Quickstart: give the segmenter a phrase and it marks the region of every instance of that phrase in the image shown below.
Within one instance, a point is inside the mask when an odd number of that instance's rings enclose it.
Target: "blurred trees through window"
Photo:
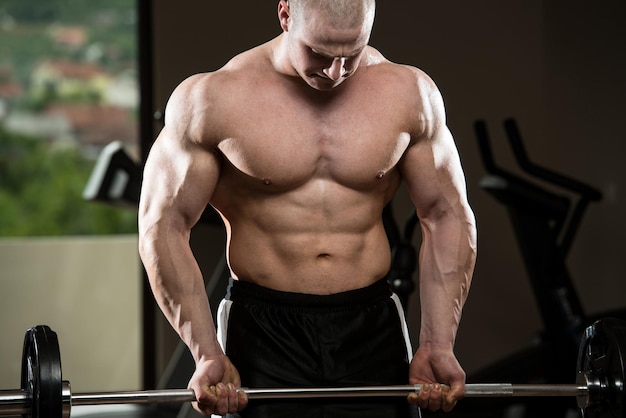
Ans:
[[[0,0],[0,237],[26,236],[119,234],[136,232],[136,214],[133,210],[110,207],[97,203],[84,201],[82,195],[98,155],[104,146],[114,141],[120,141],[131,156],[138,157],[138,95],[135,0]]]

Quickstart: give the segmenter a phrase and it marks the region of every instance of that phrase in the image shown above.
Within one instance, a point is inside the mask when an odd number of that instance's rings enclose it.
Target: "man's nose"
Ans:
[[[335,57],[332,62],[331,65],[323,70],[324,74],[332,80],[335,81],[339,80],[346,72],[345,65],[346,57]]]

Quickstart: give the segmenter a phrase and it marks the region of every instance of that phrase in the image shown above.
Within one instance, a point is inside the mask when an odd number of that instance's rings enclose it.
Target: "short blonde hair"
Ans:
[[[323,12],[325,16],[333,26],[340,28],[353,28],[366,22],[372,24],[375,12],[375,0],[288,0],[290,12],[294,20],[306,17],[306,13],[314,10]]]

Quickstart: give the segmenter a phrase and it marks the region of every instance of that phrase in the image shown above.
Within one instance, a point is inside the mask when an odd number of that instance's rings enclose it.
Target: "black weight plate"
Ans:
[[[625,365],[626,355],[626,322],[612,318],[608,318],[597,321],[587,328],[580,345],[577,368],[578,373],[582,373],[590,378],[590,402],[583,411],[584,418],[626,418],[626,392],[624,386],[626,379]]]
[[[31,418],[62,418],[63,412],[62,380],[60,352],[57,334],[44,324],[29,329],[26,333],[23,348],[21,376],[21,388],[31,394],[32,399]]]

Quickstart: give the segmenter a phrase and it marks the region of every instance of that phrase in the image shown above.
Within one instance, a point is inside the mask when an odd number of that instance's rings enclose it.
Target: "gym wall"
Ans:
[[[77,237],[6,238],[0,239],[0,317],[2,321],[2,334],[0,348],[0,389],[20,388],[22,349],[25,331],[30,327],[41,324],[48,325],[58,336],[61,354],[63,378],[71,381],[74,392],[113,390],[135,390],[141,388],[141,286],[141,268],[137,250],[137,237],[132,234],[93,237]]]

